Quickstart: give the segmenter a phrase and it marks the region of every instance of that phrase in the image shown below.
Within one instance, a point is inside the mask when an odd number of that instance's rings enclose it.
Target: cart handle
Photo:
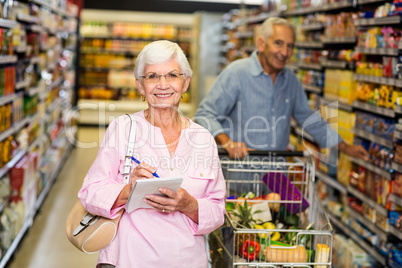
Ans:
[[[254,151],[249,151],[248,154],[250,156],[262,156],[281,157],[279,156],[286,157],[304,157],[304,152],[302,151],[291,151],[281,150],[252,150]],[[221,148],[218,149],[218,154],[221,156],[226,156],[229,154],[228,153],[225,149]]]

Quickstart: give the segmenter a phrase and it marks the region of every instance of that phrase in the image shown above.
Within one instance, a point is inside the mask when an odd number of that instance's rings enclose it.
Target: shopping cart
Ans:
[[[243,160],[231,160],[224,153],[220,151],[221,163],[227,186],[227,191],[225,223],[221,228],[213,233],[215,242],[220,243],[222,259],[216,267],[313,267],[318,268],[331,267],[332,252],[333,230],[314,187],[314,163],[311,157],[304,157],[302,152],[266,152],[254,152]]]

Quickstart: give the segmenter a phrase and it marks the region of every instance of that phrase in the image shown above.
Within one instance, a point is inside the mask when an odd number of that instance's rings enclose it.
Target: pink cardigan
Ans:
[[[197,199],[199,207],[199,224],[195,223],[185,215],[179,212],[169,213],[163,213],[153,209],[138,209],[129,214],[124,213],[121,219],[116,237],[110,245],[100,252],[98,262],[112,264],[118,267],[184,267],[207,267],[207,257],[204,235],[211,232],[223,224],[225,208],[225,183],[220,164],[216,144],[213,137],[207,130],[190,120],[189,128],[182,130],[180,140],[174,155],[170,157],[160,129],[151,125],[145,118],[143,111],[134,114],[137,126],[134,154],[136,158],[157,168],[157,172],[160,177],[182,176],[184,180],[181,186]],[[112,206],[124,186],[122,173],[130,126],[129,116],[121,116],[111,122],[102,141],[96,158],[85,178],[83,185],[78,194],[80,201],[89,212],[111,218],[116,217],[117,209],[111,210]]]

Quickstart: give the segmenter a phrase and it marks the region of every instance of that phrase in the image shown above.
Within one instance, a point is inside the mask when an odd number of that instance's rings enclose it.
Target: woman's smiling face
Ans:
[[[160,107],[161,108],[178,107],[182,94],[187,91],[189,85],[190,79],[189,77],[185,77],[182,72],[179,64],[176,58],[173,58],[166,62],[159,64],[145,65],[143,76],[141,76],[140,80],[136,80],[137,87],[140,93],[145,96],[150,106],[156,108]],[[159,77],[158,81],[151,81],[154,77]]]

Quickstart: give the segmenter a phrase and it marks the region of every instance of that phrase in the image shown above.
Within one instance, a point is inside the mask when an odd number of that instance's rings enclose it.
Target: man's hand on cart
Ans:
[[[221,133],[215,137],[217,144],[222,145],[223,148],[227,151],[230,158],[235,159],[242,159],[246,157],[249,151],[253,150],[254,149],[247,148],[244,142],[236,142],[230,139],[225,133]]]

